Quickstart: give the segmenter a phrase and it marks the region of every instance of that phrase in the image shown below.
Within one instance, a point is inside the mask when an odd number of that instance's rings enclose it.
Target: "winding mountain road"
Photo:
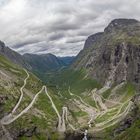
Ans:
[[[63,119],[65,114],[65,118],[68,124],[73,131],[74,131],[78,130],[69,122],[68,117],[68,108],[66,107],[61,108],[63,109],[63,115],[62,113]]]
[[[65,127],[63,126],[62,125],[62,120],[58,110],[57,109],[50,95],[48,94],[46,86],[45,87],[45,92],[49,99],[52,105],[52,106],[58,117],[58,128],[57,128],[59,132],[64,132],[65,131]]]
[[[121,118],[124,118],[128,113],[131,107],[132,103],[131,100],[128,105],[124,111],[120,114],[117,113],[117,114],[112,117],[112,119],[105,121],[101,123],[96,124],[94,130],[96,131],[100,131],[104,129],[114,125],[120,121],[123,119]],[[107,126],[106,124],[112,121],[114,120],[115,120],[115,121],[108,125]],[[106,126],[104,126],[105,124]],[[101,128],[98,128],[99,127]]]
[[[22,87],[20,89],[21,94],[19,99],[16,105],[13,109],[11,113],[13,114],[16,110],[20,104],[21,100],[22,102],[23,94],[23,90],[26,85],[27,81],[27,80],[29,77],[29,75],[26,69],[23,70],[26,72],[27,76],[24,81],[24,83]]]
[[[96,95],[96,91],[95,93],[94,91],[93,98],[95,101],[97,107],[99,103],[99,106],[100,106],[102,110],[107,110],[107,107],[106,106],[103,102],[101,97],[97,94]],[[100,107],[98,107],[98,108],[99,108]]]
[[[19,106],[23,98],[23,90],[26,85],[27,81],[27,80],[29,77],[30,76],[26,70],[24,68],[25,73],[26,71],[27,76],[24,81],[24,83],[22,87],[20,89],[21,94],[19,99],[17,103],[11,112],[11,113],[6,116],[5,116],[0,120],[1,124],[6,125],[10,124],[16,120],[28,111],[33,105],[37,98],[40,93],[42,93],[43,90],[45,90],[45,92],[51,103],[53,108],[55,111],[58,117],[58,131],[63,132],[66,130],[65,123],[65,115],[66,117],[66,121],[67,119],[67,108],[65,107],[63,107],[63,111],[62,118],[61,117],[58,110],[57,109],[52,99],[48,93],[47,91],[47,87],[46,86],[42,86],[42,88],[34,97],[30,104],[22,111],[17,115],[15,115],[13,114],[17,111],[16,110]]]
[[[77,105],[79,104],[79,106],[78,107],[83,111],[87,113],[88,113],[90,119],[87,124],[90,126],[88,127],[91,127],[91,123],[96,115],[97,109],[96,108],[91,106],[84,101],[80,96],[73,94],[70,90],[70,86],[68,90],[68,91],[71,96],[77,96],[75,97],[79,98],[80,102],[77,101],[79,100],[74,99],[74,100]],[[80,104],[81,101],[82,104]]]
[[[6,125],[7,125],[13,122],[27,112],[33,105],[36,99],[41,92],[42,94],[43,89],[44,91],[45,86],[43,86],[41,90],[36,94],[30,104],[21,112],[17,115],[9,114],[11,115],[6,116],[1,119],[1,124]]]
[[[68,91],[71,96],[74,96],[78,98],[78,99],[75,98],[73,99],[74,101],[79,107],[82,110],[88,113],[90,117],[90,119],[87,124],[88,124],[89,128],[91,128],[91,122],[95,120],[98,116],[99,118],[101,117],[106,113],[107,113],[110,111],[117,109],[117,107],[116,107],[109,109],[106,106],[103,102],[103,100],[113,102],[111,103],[119,104],[120,106],[119,110],[117,112],[111,119],[98,123],[96,123],[94,128],[92,129],[95,131],[99,131],[111,126],[117,123],[124,117],[128,114],[129,111],[132,104],[131,99],[123,103],[118,102],[107,99],[106,99],[98,94],[96,93],[101,93],[101,89],[100,92],[96,91],[92,94],[92,96],[94,100],[97,107],[98,108],[93,107],[88,104],[79,96],[74,94],[70,91],[70,86],[68,90]],[[41,89],[33,98],[33,99],[28,106],[17,115],[15,115],[16,113],[16,111],[20,104],[23,98],[23,90],[25,87],[27,83],[27,81],[30,76],[26,69],[23,70],[26,72],[27,76],[24,81],[24,83],[22,87],[20,89],[21,94],[19,99],[17,103],[11,112],[11,113],[1,119],[0,122],[2,125],[6,125],[10,124],[16,120],[24,114],[32,107],[35,102],[37,98],[43,91],[44,90],[52,105],[52,107],[57,115],[58,119],[58,123],[57,130],[60,132],[65,132],[66,130],[66,121],[67,123],[73,131],[75,131],[79,129],[75,129],[73,125],[69,122],[68,117],[68,111],[67,107],[62,107],[62,117],[59,113],[58,109],[57,109],[55,104],[52,99],[47,90],[47,88],[44,84]],[[128,101],[128,104],[124,111],[121,114],[121,111],[123,107]],[[85,135],[83,139],[86,140],[87,138],[87,130],[85,130]],[[106,88],[102,90],[102,92],[107,89],[108,88]],[[103,110],[102,112],[100,109],[100,108]],[[111,122],[113,123],[109,124],[107,124]],[[8,134],[7,132],[7,136],[8,138]],[[119,85],[122,86],[123,84]],[[115,90],[118,88],[114,89]]]
[[[80,102],[84,105],[88,107],[94,109],[92,110],[96,111],[98,110],[94,107],[86,103],[80,96],[75,94],[70,91],[70,86],[68,90],[68,91],[71,96],[77,96],[75,97],[79,98]]]

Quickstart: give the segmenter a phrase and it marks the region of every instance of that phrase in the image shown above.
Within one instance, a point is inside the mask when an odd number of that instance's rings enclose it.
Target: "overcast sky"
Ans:
[[[0,0],[0,40],[4,41],[6,44],[8,46],[22,54],[25,53],[52,53],[58,56],[71,56],[75,55],[83,48],[85,39],[90,35],[103,30],[112,19],[119,18],[134,18],[140,20],[140,0]]]

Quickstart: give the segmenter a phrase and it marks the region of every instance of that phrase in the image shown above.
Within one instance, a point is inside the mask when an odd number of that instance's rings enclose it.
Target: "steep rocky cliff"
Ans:
[[[136,20],[132,19],[115,19],[106,27],[103,33],[98,33],[91,36],[86,40],[84,48],[78,55],[75,60],[72,66],[73,68],[78,69],[86,69],[89,75],[100,82],[104,85],[110,86],[113,84],[118,84],[123,81],[129,81],[137,85],[140,85],[140,22]]]

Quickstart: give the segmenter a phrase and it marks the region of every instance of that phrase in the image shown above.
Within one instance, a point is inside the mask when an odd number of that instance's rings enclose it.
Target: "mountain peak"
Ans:
[[[44,54],[40,54],[40,56],[44,56],[51,57],[56,57],[56,56],[50,53],[46,53]]]
[[[112,20],[110,24],[108,25],[122,25],[135,24],[139,22],[138,20],[134,19],[130,19],[118,18],[120,19],[116,19]]]
[[[107,27],[106,26],[105,31],[109,31],[114,28],[121,28],[121,27],[135,25],[139,23],[139,21],[134,19],[130,19],[120,18],[119,19],[115,19],[111,21]]]
[[[0,48],[4,48],[5,47],[5,43],[1,41],[0,42]]]

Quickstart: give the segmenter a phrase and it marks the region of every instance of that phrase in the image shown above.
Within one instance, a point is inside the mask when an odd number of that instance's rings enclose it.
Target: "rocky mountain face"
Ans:
[[[118,84],[124,81],[128,81],[134,83],[134,84],[139,86],[140,84],[140,22],[136,20],[132,19],[115,19],[105,28],[104,32],[95,34],[89,37],[88,38],[85,43],[84,49],[79,53],[74,62],[72,65],[72,68],[79,69],[86,69],[88,75],[92,77],[104,85],[110,86],[114,84]]]

